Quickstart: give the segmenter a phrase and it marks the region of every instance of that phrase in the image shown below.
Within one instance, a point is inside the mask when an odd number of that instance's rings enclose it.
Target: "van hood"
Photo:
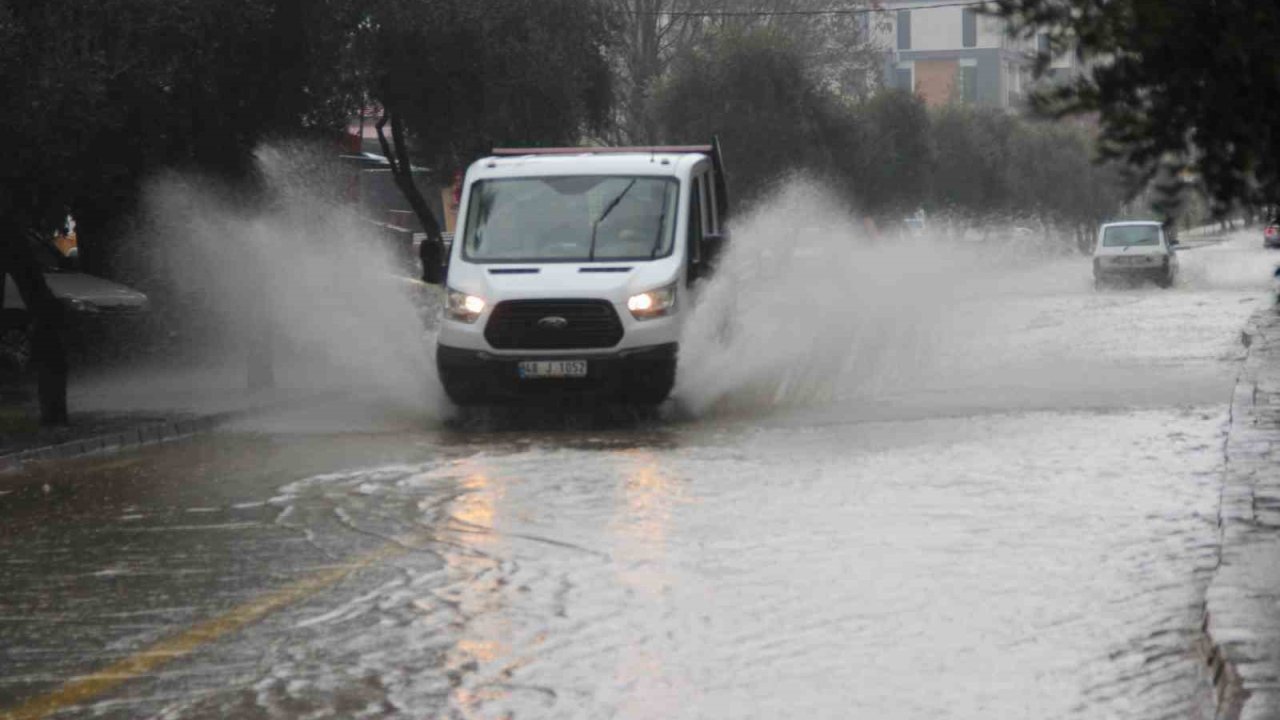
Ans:
[[[599,298],[621,302],[631,295],[653,289],[672,282],[674,273],[671,263],[638,262],[475,265],[467,264],[462,272],[450,272],[449,285],[455,289],[480,296],[493,303],[511,299],[538,299]]]

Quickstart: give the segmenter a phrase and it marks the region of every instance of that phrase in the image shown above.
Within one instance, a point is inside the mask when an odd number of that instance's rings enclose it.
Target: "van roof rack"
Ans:
[[[711,154],[714,150],[713,144],[703,145],[638,146],[622,147],[560,147],[538,148],[494,148],[491,153],[495,156],[554,155],[642,153],[702,153]]]

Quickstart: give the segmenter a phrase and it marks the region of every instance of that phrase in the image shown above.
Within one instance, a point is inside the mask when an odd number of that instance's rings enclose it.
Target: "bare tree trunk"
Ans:
[[[393,177],[398,188],[407,200],[421,223],[427,237],[419,248],[419,256],[422,263],[423,281],[432,284],[440,284],[443,280],[443,247],[441,226],[414,181],[410,156],[404,135],[403,120],[383,100],[384,111],[376,126],[380,144],[390,164]],[[385,128],[388,122],[391,126],[393,147],[386,137]]]

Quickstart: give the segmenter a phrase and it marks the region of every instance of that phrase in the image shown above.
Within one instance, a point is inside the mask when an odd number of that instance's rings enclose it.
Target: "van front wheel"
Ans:
[[[647,363],[629,379],[621,394],[626,402],[641,406],[656,406],[666,400],[670,395],[674,387],[676,374],[676,362],[674,358],[661,361]]]
[[[485,400],[485,394],[482,387],[471,378],[461,377],[454,373],[443,370],[440,374],[440,380],[447,396],[454,404],[462,407],[475,405],[479,404]]]

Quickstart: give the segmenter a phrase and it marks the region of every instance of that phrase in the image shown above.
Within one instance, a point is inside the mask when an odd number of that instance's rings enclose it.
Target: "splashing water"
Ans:
[[[1146,296],[1093,293],[1087,258],[1062,255],[1071,244],[1043,235],[1007,243],[938,237],[879,239],[819,183],[798,179],[739,219],[717,276],[697,291],[696,307],[681,341],[681,367],[674,399],[680,410],[696,416],[768,412],[775,408],[844,405],[924,388],[991,394],[1015,377],[1023,385],[1065,388],[1044,403],[1077,394],[1078,378],[1102,360],[1148,361],[1108,330],[1071,317],[1095,303],[1123,303]],[[296,145],[272,145],[256,153],[270,205],[247,207],[218,184],[188,174],[170,173],[152,183],[146,196],[147,230],[166,240],[155,260],[167,279],[185,293],[204,295],[208,318],[192,319],[209,348],[231,354],[240,362],[259,322],[265,322],[276,345],[277,376],[284,382],[356,391],[363,397],[437,421],[452,411],[434,374],[432,324],[439,295],[406,278],[388,244],[350,209],[334,201],[337,168],[313,151]],[[1273,262],[1226,246],[1185,256],[1182,287],[1248,291],[1266,284]],[[1209,356],[1222,350],[1187,345],[1183,355]],[[1094,374],[1098,393],[1108,390],[1110,379]],[[1152,309],[1162,312],[1185,312],[1177,303]],[[1122,388],[1132,383],[1127,375],[1111,384]],[[1072,296],[1070,303],[1046,300],[1049,296]]]
[[[860,222],[814,182],[793,182],[778,196],[765,203],[739,223],[717,278],[705,290],[682,345],[683,368],[678,398],[691,412],[740,411],[767,406],[811,404],[847,399],[875,388],[882,390],[912,382],[930,369],[930,351],[944,327],[949,305],[959,297],[974,294],[997,267],[1006,267],[1016,259],[997,255],[981,256],[958,245],[924,238],[873,241]]]
[[[1088,258],[1077,254],[1070,238],[994,224],[966,235],[933,228],[923,237],[880,237],[816,182],[798,180],[739,220],[716,279],[704,287],[681,347],[681,373],[676,394],[677,405],[691,414],[757,414],[775,409],[893,402],[923,393],[967,394],[965,406],[986,404],[995,396],[1035,395],[1038,405],[1084,401],[1081,386],[1093,393],[1091,403],[1134,386],[1152,362],[1166,362],[1138,340],[1133,327],[1145,327],[1146,318],[1185,313],[1198,324],[1216,321],[1196,311],[1195,290],[1249,294],[1266,285],[1270,264],[1235,240],[1181,255],[1185,275],[1174,290],[1137,289],[1128,293],[1095,293]],[[1179,360],[1227,355],[1229,351],[1169,336],[1164,346],[1178,349]],[[1100,304],[1117,306],[1108,313],[1091,309]],[[1229,345],[1232,331],[1221,334]]]
[[[264,207],[246,207],[221,185],[191,174],[168,173],[151,182],[145,196],[146,230],[164,241],[153,259],[163,277],[182,295],[201,298],[199,316],[186,319],[208,352],[211,360],[243,361],[247,347],[266,330],[273,346],[276,376],[282,384],[354,391],[370,399],[436,415],[445,406],[430,358],[431,336],[423,322],[436,298],[398,267],[392,249],[373,226],[335,198],[341,185],[337,163],[313,148],[293,144],[263,146],[256,154],[256,163],[270,202]]]

